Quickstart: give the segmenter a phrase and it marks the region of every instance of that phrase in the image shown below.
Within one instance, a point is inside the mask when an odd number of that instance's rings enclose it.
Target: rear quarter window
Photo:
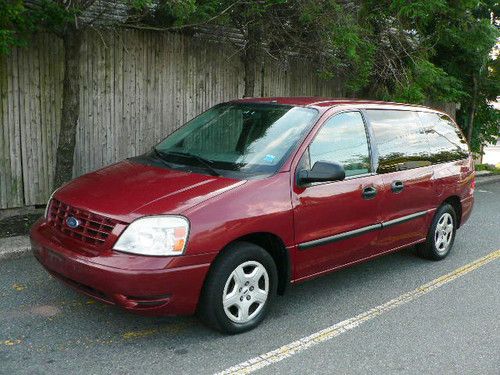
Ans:
[[[418,113],[429,142],[429,149],[432,163],[435,164],[468,158],[469,150],[466,140],[454,122],[450,118],[445,115],[434,113],[420,112]]]

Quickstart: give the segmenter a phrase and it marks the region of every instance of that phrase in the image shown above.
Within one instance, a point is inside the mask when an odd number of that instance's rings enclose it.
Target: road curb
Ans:
[[[14,259],[23,257],[31,254],[31,248],[30,241],[28,236],[16,236],[14,237],[0,238],[0,261],[10,259]],[[476,182],[476,186],[481,186],[497,182],[500,182],[500,175],[489,175],[485,176],[477,177]]]
[[[28,236],[16,236],[14,237],[0,238],[0,261],[10,259],[14,259],[23,257],[31,253],[31,248],[30,241]]]

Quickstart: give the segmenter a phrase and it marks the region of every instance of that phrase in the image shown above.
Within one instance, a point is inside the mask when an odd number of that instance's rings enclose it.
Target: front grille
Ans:
[[[56,199],[52,199],[49,206],[48,213],[48,222],[58,231],[78,240],[92,245],[99,246],[104,243],[113,230],[118,221],[80,209],[68,205]],[[72,229],[67,223],[68,217],[74,217],[78,222],[78,226]]]

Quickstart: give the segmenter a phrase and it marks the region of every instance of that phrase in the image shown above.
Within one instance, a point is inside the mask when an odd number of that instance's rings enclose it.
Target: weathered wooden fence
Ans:
[[[142,153],[183,123],[214,104],[242,96],[244,88],[243,67],[236,50],[231,46],[176,34],[124,30],[103,34],[90,32],[85,35],[81,63],[81,88],[80,111],[73,174],[77,176],[124,158]],[[60,41],[51,35],[36,35],[28,48],[15,48],[10,56],[0,58],[0,209],[45,203],[51,191],[60,119],[64,52]],[[306,61],[295,61],[285,67],[269,58],[256,84],[258,94],[263,96],[288,95],[342,96],[342,85],[335,81],[326,82],[319,79]]]

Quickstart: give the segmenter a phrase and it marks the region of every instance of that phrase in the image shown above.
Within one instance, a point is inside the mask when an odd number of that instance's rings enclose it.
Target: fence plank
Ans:
[[[17,51],[13,51],[13,56],[0,58],[0,163],[0,207],[6,208],[19,206],[23,204],[22,183],[22,178],[20,138],[18,78],[18,71],[17,67],[13,62]]]

